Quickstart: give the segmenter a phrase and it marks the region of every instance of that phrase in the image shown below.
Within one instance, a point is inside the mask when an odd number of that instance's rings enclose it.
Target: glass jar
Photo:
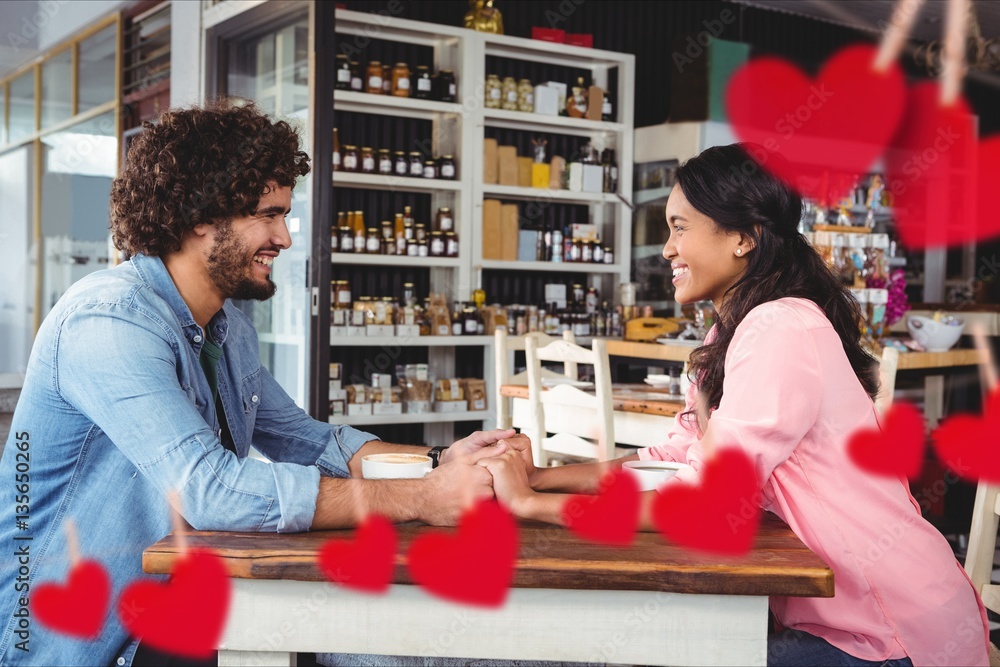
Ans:
[[[580,262],[582,255],[582,243],[580,239],[573,239],[571,243],[568,257],[565,259],[569,262]]]
[[[389,240],[393,241],[395,240],[394,236],[393,223],[387,220],[381,221],[381,238],[384,240]]]
[[[382,298],[380,302],[381,308],[384,312],[384,324],[389,325],[396,323],[396,306],[392,297],[387,296]]]
[[[394,154],[394,173],[398,176],[406,176],[408,173],[408,164],[405,152],[403,151],[396,151]]]
[[[381,238],[381,255],[397,255],[396,250],[395,239],[389,239]]]
[[[335,90],[350,90],[351,86],[351,68],[349,58],[344,54],[337,54],[335,67],[336,71],[336,77]]]
[[[599,242],[594,242],[593,253],[593,263],[604,263],[604,250]]]
[[[351,80],[350,81],[350,90],[356,92],[362,92],[364,89],[364,84],[359,64],[357,61],[350,61]]]
[[[383,94],[382,64],[378,61],[370,61],[367,67],[366,74],[366,81],[365,92],[372,94]]]
[[[427,240],[426,227],[423,223],[418,223],[414,225],[414,240],[419,243],[419,242]]]
[[[581,244],[581,256],[580,261],[584,263],[593,263],[593,246],[592,242],[588,240],[584,240]]]
[[[604,264],[614,264],[614,254],[612,248],[605,246],[603,256]]]
[[[444,69],[439,72],[438,78],[439,88],[439,97],[442,102],[457,102],[457,87],[454,72],[449,69]]]
[[[421,153],[418,151],[411,151],[409,154],[409,176],[418,178],[423,176],[423,161]]]
[[[585,290],[582,284],[572,284],[572,302],[578,304],[583,303],[585,296]]]
[[[458,257],[459,253],[459,246],[457,234],[453,231],[444,231],[445,243],[445,257]]]
[[[379,231],[377,228],[368,228],[367,233],[365,252],[369,254],[380,254],[381,250],[381,239]]]
[[[404,241],[407,245],[407,256],[411,257],[415,257],[419,256],[419,246],[415,240],[410,240],[408,241]]]
[[[360,156],[361,164],[360,172],[365,173],[374,173],[376,170],[376,165],[374,153],[371,147],[362,147]]]
[[[336,300],[334,304],[335,308],[342,309],[350,309],[353,305],[352,300],[351,285],[348,280],[336,280]]]
[[[517,109],[522,112],[534,112],[533,86],[531,82],[528,78],[522,78],[519,82],[517,88]]]
[[[399,97],[410,97],[410,70],[406,62],[400,62],[395,64],[392,71],[391,88],[391,95]]]
[[[346,172],[357,172],[359,168],[359,158],[357,146],[352,145],[345,145],[343,150],[342,163],[342,169]]]
[[[393,170],[393,164],[389,149],[378,149],[378,174],[391,175]]]
[[[450,180],[454,180],[456,177],[456,167],[453,155],[443,155],[439,161],[439,168],[438,172],[441,179]]]
[[[502,86],[500,80],[496,74],[488,74],[485,85],[485,92],[484,107],[489,108],[496,109],[500,108],[502,99],[502,94],[501,90]]]
[[[415,306],[417,302],[415,292],[415,288],[414,283],[408,282],[403,284],[403,289],[402,298],[400,302],[400,306],[407,307],[411,307]]]
[[[478,316],[475,308],[470,307],[466,307],[462,309],[463,335],[476,335],[478,332]]]
[[[442,232],[454,231],[454,219],[450,208],[446,207],[442,207],[438,209],[436,217],[436,229]]]
[[[413,76],[414,78],[412,94],[411,96],[417,99],[430,99],[432,95],[433,84],[428,66],[424,65],[418,65]]]
[[[339,228],[339,251],[349,253],[354,252],[354,239],[353,230],[347,226],[343,226]]]
[[[502,101],[501,108],[505,110],[518,110],[518,89],[517,84],[514,78],[508,76],[503,79],[502,88]]]
[[[387,64],[382,64],[382,94],[387,95],[392,95],[392,67]]]
[[[442,231],[432,231],[429,246],[429,256],[434,257],[441,257],[445,256],[445,244]]]
[[[433,160],[428,160],[424,162],[423,171],[423,178],[430,179],[436,179],[438,176],[438,171],[436,162]]]
[[[417,252],[417,256],[422,257],[429,257],[429,251],[428,244],[426,240],[422,240],[417,242],[417,246],[418,250]]]

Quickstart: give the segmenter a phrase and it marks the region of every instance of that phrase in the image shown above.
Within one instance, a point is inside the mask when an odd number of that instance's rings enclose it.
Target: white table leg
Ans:
[[[930,375],[925,378],[924,407],[925,423],[928,430],[936,428],[943,416],[944,394],[944,375]]]
[[[219,650],[218,655],[218,667],[295,667],[297,663],[296,653],[275,652]]]

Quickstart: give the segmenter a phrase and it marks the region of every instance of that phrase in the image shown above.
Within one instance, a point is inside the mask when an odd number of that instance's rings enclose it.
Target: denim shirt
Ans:
[[[260,363],[257,337],[250,320],[229,302],[209,323],[212,337],[225,350],[218,367],[220,395],[237,454],[222,447],[218,415],[199,358],[206,332],[197,325],[160,258],[137,255],[127,263],[89,275],[72,286],[44,320],[34,343],[23,387],[0,465],[0,486],[5,505],[0,524],[0,547],[3,551],[0,582],[0,665],[130,665],[136,646],[120,622],[115,607],[123,587],[143,577],[141,551],[171,532],[171,517],[166,498],[169,490],[178,491],[185,520],[198,530],[292,532],[308,530],[313,520],[321,475],[348,477],[348,461],[373,435],[350,428],[315,421],[297,406]],[[65,521],[75,523],[81,557],[102,563],[112,582],[111,599],[99,637],[91,642],[49,631],[21,605],[40,582],[65,583],[69,567]],[[271,462],[247,457],[251,444]]]

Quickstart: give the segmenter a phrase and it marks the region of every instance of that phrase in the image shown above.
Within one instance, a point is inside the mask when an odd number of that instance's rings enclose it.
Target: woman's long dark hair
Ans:
[[[822,309],[839,335],[849,362],[866,392],[874,399],[878,391],[878,363],[861,345],[862,336],[859,326],[862,315],[859,303],[826,266],[819,255],[797,230],[803,204],[798,194],[760,166],[749,152],[767,155],[763,148],[748,143],[710,148],[685,163],[676,172],[677,182],[686,198],[695,209],[713,220],[722,232],[739,232],[752,240],[753,248],[747,256],[747,268],[740,280],[728,290],[715,325],[716,336],[713,342],[697,349],[691,354],[690,373],[707,399],[709,408],[718,407],[723,394],[724,366],[726,354],[736,329],[750,311],[758,305],[785,297],[797,297],[813,301]]]

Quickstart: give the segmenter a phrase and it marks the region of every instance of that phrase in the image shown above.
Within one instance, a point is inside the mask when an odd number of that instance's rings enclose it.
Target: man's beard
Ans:
[[[250,249],[243,245],[232,233],[232,224],[228,221],[216,222],[216,231],[215,240],[208,261],[209,275],[214,284],[226,298],[241,300],[252,299],[264,302],[275,294],[277,287],[268,274],[263,282],[253,276],[253,257],[259,249]]]

